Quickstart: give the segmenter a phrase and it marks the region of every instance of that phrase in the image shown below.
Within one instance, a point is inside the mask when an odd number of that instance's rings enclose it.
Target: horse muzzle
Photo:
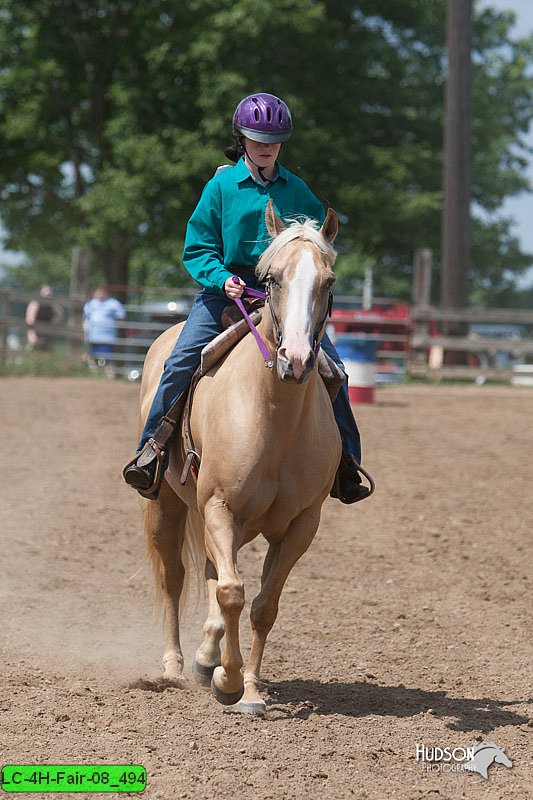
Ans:
[[[298,360],[290,361],[285,358],[278,352],[276,361],[278,378],[285,383],[300,384],[304,384],[313,371],[316,361],[314,353],[311,352],[304,365]]]

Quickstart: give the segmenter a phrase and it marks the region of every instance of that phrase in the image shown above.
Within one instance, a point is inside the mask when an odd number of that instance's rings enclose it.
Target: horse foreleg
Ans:
[[[214,565],[218,578],[216,588],[216,599],[223,615],[226,638],[221,657],[221,665],[214,669],[211,685],[212,691],[217,700],[226,705],[232,705],[239,700],[243,692],[243,677],[241,671],[243,663],[239,640],[239,620],[244,604],[244,585],[237,569],[237,555],[241,538],[241,534],[227,505],[214,498],[205,506],[206,546],[208,556]]]
[[[166,637],[165,650],[163,657],[164,677],[169,679],[178,680],[182,677],[183,667],[183,657],[180,643],[179,624],[179,600],[183,588],[185,572],[181,556],[184,539],[187,508],[164,481],[158,499],[147,502],[144,512],[145,529],[148,551],[154,570],[157,594],[163,605]]]
[[[306,510],[292,522],[282,540],[270,545],[264,563],[260,592],[253,601],[250,616],[252,631],[252,641],[250,654],[244,674],[244,694],[236,709],[243,713],[262,714],[267,706],[259,694],[260,670],[267,637],[274,624],[277,617],[280,596],[285,583],[292,569],[298,560],[308,549],[316,533],[320,518],[320,505]]]
[[[221,664],[220,642],[224,634],[224,620],[216,597],[217,585],[217,575],[213,564],[208,560],[206,564],[205,574],[207,582],[208,600],[208,614],[203,629],[204,637],[196,652],[193,667],[193,673],[196,681],[205,686],[210,686],[214,669]]]

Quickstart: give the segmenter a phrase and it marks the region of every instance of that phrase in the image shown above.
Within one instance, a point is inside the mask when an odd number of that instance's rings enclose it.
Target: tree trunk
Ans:
[[[109,293],[116,297],[122,302],[125,302],[128,290],[129,272],[129,263],[130,253],[126,250],[120,250],[108,254],[104,265],[108,286]]]

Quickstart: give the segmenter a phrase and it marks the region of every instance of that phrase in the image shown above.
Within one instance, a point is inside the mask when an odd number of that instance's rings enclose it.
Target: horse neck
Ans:
[[[257,329],[270,352],[274,357],[277,345],[277,341],[272,319],[272,316],[268,302],[266,302],[262,310],[262,317]]]

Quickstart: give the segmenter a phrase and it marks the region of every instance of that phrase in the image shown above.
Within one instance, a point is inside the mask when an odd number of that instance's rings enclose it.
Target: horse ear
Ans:
[[[329,208],[325,219],[320,231],[324,239],[330,243],[333,242],[337,235],[338,231],[338,219],[335,211],[331,208]]]
[[[271,198],[268,202],[265,213],[265,219],[267,230],[272,237],[275,237],[281,233],[286,227],[282,219],[275,213],[273,201]]]

